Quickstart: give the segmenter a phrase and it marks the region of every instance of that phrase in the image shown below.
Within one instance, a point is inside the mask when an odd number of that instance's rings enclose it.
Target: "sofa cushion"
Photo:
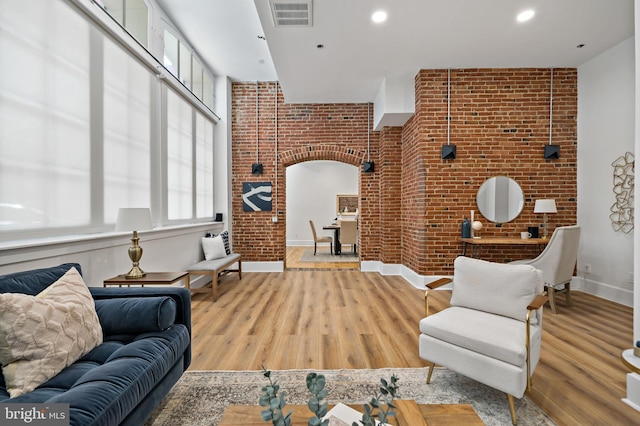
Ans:
[[[0,360],[7,390],[12,398],[31,391],[57,374],[85,354],[102,343],[103,336],[92,298],[78,271],[73,267],[54,283],[35,296],[18,293],[0,293]]]
[[[527,307],[537,294],[541,293],[544,285],[540,271],[529,265],[516,265],[491,262],[460,256],[454,262],[454,278],[451,305],[475,309],[524,321],[526,320]]]
[[[125,299],[115,299],[95,300],[96,309],[104,335],[135,334],[164,330],[173,325],[176,317],[176,303],[171,297],[132,297]]]
[[[202,237],[202,244],[204,255],[206,260],[212,260],[224,257],[226,256],[226,252],[223,239],[219,234],[218,236],[214,237]]]
[[[0,276],[0,293],[22,293],[30,295],[36,295],[63,276],[71,267],[75,267],[82,276],[81,266],[76,263],[65,263],[58,266],[17,272]]]

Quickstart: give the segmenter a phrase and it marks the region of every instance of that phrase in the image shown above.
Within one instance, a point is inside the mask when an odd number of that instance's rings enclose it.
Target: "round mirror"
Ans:
[[[487,179],[481,186],[478,191],[476,200],[478,208],[481,213],[487,220],[497,223],[504,223],[512,221],[521,213],[524,203],[524,194],[519,184],[514,180],[505,176],[498,176]]]

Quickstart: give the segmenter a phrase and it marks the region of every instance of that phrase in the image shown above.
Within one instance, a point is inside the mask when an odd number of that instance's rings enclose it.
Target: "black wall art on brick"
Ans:
[[[272,186],[271,182],[243,182],[243,211],[247,212],[256,211],[272,211]]]

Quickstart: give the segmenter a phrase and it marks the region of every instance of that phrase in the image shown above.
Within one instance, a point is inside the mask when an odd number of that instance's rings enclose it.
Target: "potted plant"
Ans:
[[[351,426],[375,426],[377,421],[385,425],[389,417],[396,415],[393,400],[397,396],[398,386],[398,378],[392,375],[389,381],[381,378],[379,392],[368,403],[364,404],[362,416],[359,422],[353,422]],[[271,421],[273,426],[290,426],[292,410],[285,414],[286,398],[286,391],[280,392],[280,386],[277,380],[272,380],[271,372],[263,367],[263,375],[268,379],[269,383],[262,387],[262,392],[259,398],[259,405],[267,408],[260,412],[263,421]],[[323,400],[329,395],[325,388],[326,382],[324,375],[311,372],[306,376],[306,385],[312,396],[310,398],[307,405],[309,409],[315,415],[308,420],[308,426],[325,426],[329,425],[329,420],[324,418],[327,414],[327,402]]]

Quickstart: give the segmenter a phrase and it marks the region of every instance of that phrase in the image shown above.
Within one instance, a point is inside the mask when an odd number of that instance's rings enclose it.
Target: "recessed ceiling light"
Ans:
[[[517,21],[520,22],[524,22],[530,20],[535,14],[534,10],[529,9],[522,12],[517,15]]]
[[[385,11],[379,10],[381,11],[376,11],[371,17],[372,21],[376,23],[381,23],[387,20],[387,14]]]

